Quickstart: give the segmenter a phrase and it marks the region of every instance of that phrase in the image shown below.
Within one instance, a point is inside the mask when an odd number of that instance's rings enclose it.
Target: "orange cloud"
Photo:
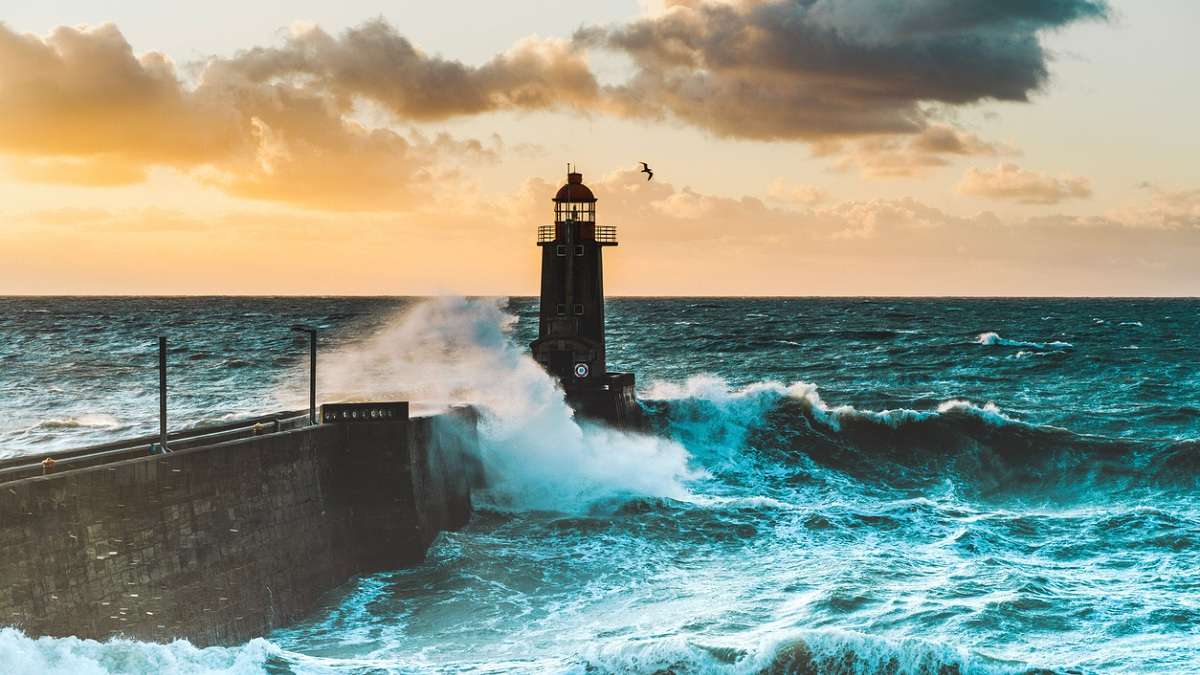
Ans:
[[[1026,204],[1055,204],[1070,199],[1086,198],[1092,195],[1090,184],[1087,178],[1067,175],[1056,177],[1040,172],[1023,169],[1016,164],[1004,163],[992,170],[969,169],[955,189],[962,194],[1004,200],[1011,200]]]
[[[88,29],[58,27],[46,38],[18,34],[0,23],[0,93],[4,114],[0,116],[0,151],[11,154],[70,157],[131,163],[190,165],[222,155],[239,142],[238,120],[227,107],[209,100],[202,94],[186,90],[177,78],[173,64],[156,51],[136,56],[118,29],[111,23]]]
[[[793,184],[782,178],[777,178],[768,186],[768,196],[772,199],[779,202],[804,206],[812,206],[825,201],[829,198],[828,193],[814,186]]]
[[[205,66],[205,79],[256,85],[303,80],[307,89],[324,92],[343,109],[351,108],[355,97],[373,100],[405,120],[430,121],[503,109],[544,110],[594,102],[600,88],[581,53],[564,40],[525,38],[478,68],[425,54],[382,19],[374,19],[334,37],[317,27],[295,29],[280,47],[255,47],[228,59],[212,59]]]
[[[1112,211],[1109,215],[1113,220],[1135,227],[1149,227],[1171,229],[1187,229],[1200,230],[1200,189],[1179,190],[1152,188],[1151,196],[1147,202],[1128,204]]]
[[[871,178],[896,178],[922,175],[932,169],[948,165],[950,156],[994,156],[1000,154],[1014,154],[1015,150],[1009,147],[985,141],[976,135],[944,124],[934,124],[911,136],[875,136],[858,141],[845,153],[838,147],[824,149],[824,154],[842,154],[834,164],[838,170],[859,169],[863,176]]]
[[[18,156],[10,158],[5,165],[8,174],[20,180],[28,182],[62,184],[96,187],[127,185],[144,182],[147,177],[147,169],[145,165],[109,155],[95,155],[83,157],[60,156],[40,157],[28,157]]]
[[[297,33],[280,49],[255,49],[230,59],[212,59],[202,67],[198,86],[186,87],[167,58],[154,52],[137,56],[115,25],[86,29],[59,27],[46,38],[17,34],[0,23],[0,96],[5,114],[0,117],[0,152],[16,158],[6,165],[10,174],[22,180],[101,186],[140,182],[152,166],[172,166],[236,196],[330,210],[402,210],[427,200],[436,161],[459,155],[478,157],[493,151],[476,141],[458,141],[443,134],[428,139],[416,132],[409,138],[389,128],[370,128],[352,118],[354,96],[368,96],[391,106],[395,114],[418,119],[442,118],[497,107],[535,108],[560,104],[564,97],[549,97],[558,87],[576,87],[585,97],[589,77],[580,59],[567,53],[563,42],[525,41],[477,69],[423,55],[378,20],[333,38],[315,28]],[[465,78],[466,88],[451,87],[456,78]],[[407,58],[405,69],[388,68]],[[371,78],[393,74],[391,82]]]

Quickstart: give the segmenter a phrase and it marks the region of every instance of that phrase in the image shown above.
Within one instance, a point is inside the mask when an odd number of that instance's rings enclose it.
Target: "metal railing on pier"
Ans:
[[[167,407],[167,338],[158,336],[158,412],[159,434],[66,450],[25,454],[0,460],[0,483],[48,474],[218,443],[245,437],[319,424],[317,413],[316,363],[318,328],[295,324],[290,330],[306,334],[309,342],[309,408],[306,414],[296,411],[286,411],[228,423],[172,432],[168,430]]]
[[[0,483],[43,475],[47,472],[45,460],[50,460],[55,473],[157,454],[161,438],[159,434],[145,436],[78,448],[44,453],[36,453],[0,460]],[[262,434],[301,428],[310,425],[308,411],[284,411],[232,422],[168,433],[169,448],[174,452]]]

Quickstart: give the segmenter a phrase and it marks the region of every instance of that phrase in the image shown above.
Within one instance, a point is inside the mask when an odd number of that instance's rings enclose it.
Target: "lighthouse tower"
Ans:
[[[569,402],[581,415],[625,427],[634,422],[637,406],[634,396],[634,378],[632,374],[606,372],[606,357],[602,252],[605,247],[617,245],[616,227],[598,225],[596,215],[597,198],[582,180],[582,174],[568,170],[567,180],[554,197],[554,225],[539,226],[537,244],[542,250],[539,338],[530,345],[534,358],[561,383]]]

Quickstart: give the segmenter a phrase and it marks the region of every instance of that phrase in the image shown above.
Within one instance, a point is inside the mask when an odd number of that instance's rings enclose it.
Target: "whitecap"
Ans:
[[[1061,341],[1037,342],[1014,340],[1003,337],[997,333],[989,331],[978,335],[973,343],[984,346],[996,346],[1026,348],[1043,350],[1050,349],[1070,349],[1075,346],[1069,342]]]
[[[856,673],[901,672],[906,673],[935,672],[1008,673],[1028,670],[1026,664],[992,658],[952,646],[911,638],[891,640],[851,631],[831,629],[806,630],[780,626],[764,626],[740,635],[699,639],[678,635],[632,640],[614,640],[591,646],[581,654],[585,663],[581,672],[674,672],[723,673],[734,675],[771,672],[839,672]]]
[[[744,436],[749,427],[760,423],[767,413],[785,399],[802,403],[813,421],[835,431],[841,431],[843,423],[854,421],[864,421],[896,428],[909,423],[918,423],[945,415],[961,415],[974,417],[987,424],[999,427],[1015,424],[1028,424],[1003,413],[995,403],[987,402],[981,405],[964,399],[951,399],[941,402],[933,410],[916,410],[904,408],[879,410],[862,410],[846,404],[831,406],[822,399],[816,385],[801,381],[787,385],[773,381],[756,382],[742,387],[730,387],[724,379],[713,375],[705,374],[689,378],[683,383],[655,381],[643,395],[647,400],[668,401],[685,406],[703,403],[707,408],[688,415],[686,429],[689,435],[699,438],[729,438],[731,433]]]
[[[122,424],[116,417],[106,414],[84,414],[78,416],[59,418],[52,418],[40,421],[33,427],[40,429],[76,429],[80,428],[113,429],[122,428]]]

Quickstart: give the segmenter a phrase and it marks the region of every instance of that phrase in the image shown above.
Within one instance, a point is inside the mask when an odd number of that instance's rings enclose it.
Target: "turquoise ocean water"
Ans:
[[[491,483],[469,528],[440,537],[423,565],[353,580],[299,624],[232,648],[35,638],[0,629],[0,672],[540,673],[975,672],[1200,672],[1200,300],[615,299],[608,302],[609,369],[636,372],[651,431],[633,436],[575,423],[553,384],[524,354],[537,329],[535,300],[284,298],[93,299],[0,297],[0,457],[70,447],[153,431],[156,427],[155,336],[169,336],[173,426],[189,426],[305,404],[307,346],[287,326],[304,322],[322,327],[321,388],[325,399],[403,397],[430,405],[469,400],[485,409],[481,454]]]

